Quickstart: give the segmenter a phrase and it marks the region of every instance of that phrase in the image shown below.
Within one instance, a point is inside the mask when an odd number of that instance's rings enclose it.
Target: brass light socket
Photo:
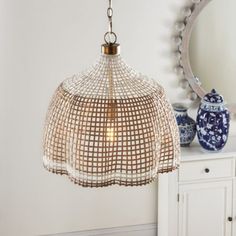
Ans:
[[[104,44],[101,46],[102,52],[103,54],[108,55],[116,55],[120,54],[120,45],[115,43],[116,44]]]

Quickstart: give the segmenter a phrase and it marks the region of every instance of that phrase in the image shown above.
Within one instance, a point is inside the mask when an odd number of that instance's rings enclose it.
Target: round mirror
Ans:
[[[218,92],[224,96],[226,102],[230,104],[236,102],[236,29],[235,25],[236,21],[236,13],[235,15],[236,4],[236,0],[229,0],[225,1],[221,0],[213,0],[204,7],[194,22],[189,44],[189,59],[193,74],[195,76],[200,80],[202,86],[207,93],[214,87]]]

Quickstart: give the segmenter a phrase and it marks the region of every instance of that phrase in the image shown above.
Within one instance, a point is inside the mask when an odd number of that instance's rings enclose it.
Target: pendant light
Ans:
[[[177,168],[179,164],[179,154],[180,150],[178,130],[171,106],[167,100],[163,89],[160,85],[132,69],[124,62],[120,55],[120,45],[116,43],[117,36],[112,29],[112,18],[113,12],[111,0],[109,0],[109,7],[107,11],[109,22],[109,31],[104,35],[105,42],[102,46],[102,53],[98,63],[88,70],[65,80],[58,87],[49,106],[45,124],[43,149],[44,153],[43,160],[44,167],[49,171],[57,174],[66,175],[75,183],[85,187],[101,187],[115,184],[129,186],[137,186],[150,183],[156,178],[157,174],[171,171]]]

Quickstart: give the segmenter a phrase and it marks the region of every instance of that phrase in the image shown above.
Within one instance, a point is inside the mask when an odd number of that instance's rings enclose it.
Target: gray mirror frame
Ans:
[[[200,81],[194,74],[191,67],[189,51],[191,35],[193,30],[194,24],[197,18],[201,12],[212,0],[190,0],[190,5],[184,8],[182,12],[182,20],[176,22],[175,26],[175,30],[177,33],[174,38],[174,41],[177,47],[175,53],[176,59],[177,57],[178,64],[175,69],[177,74],[182,74],[183,78],[180,82],[180,87],[185,88],[190,87],[192,91],[190,92],[188,97],[193,101],[197,100],[199,98],[201,99],[207,93],[201,85]],[[236,103],[232,104],[227,105],[231,113],[236,114]]]

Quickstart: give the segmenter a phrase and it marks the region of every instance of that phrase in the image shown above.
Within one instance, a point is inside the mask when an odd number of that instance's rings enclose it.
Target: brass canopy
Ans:
[[[113,43],[115,44],[103,44],[102,47],[102,53],[106,55],[116,55],[120,54],[120,44]]]

